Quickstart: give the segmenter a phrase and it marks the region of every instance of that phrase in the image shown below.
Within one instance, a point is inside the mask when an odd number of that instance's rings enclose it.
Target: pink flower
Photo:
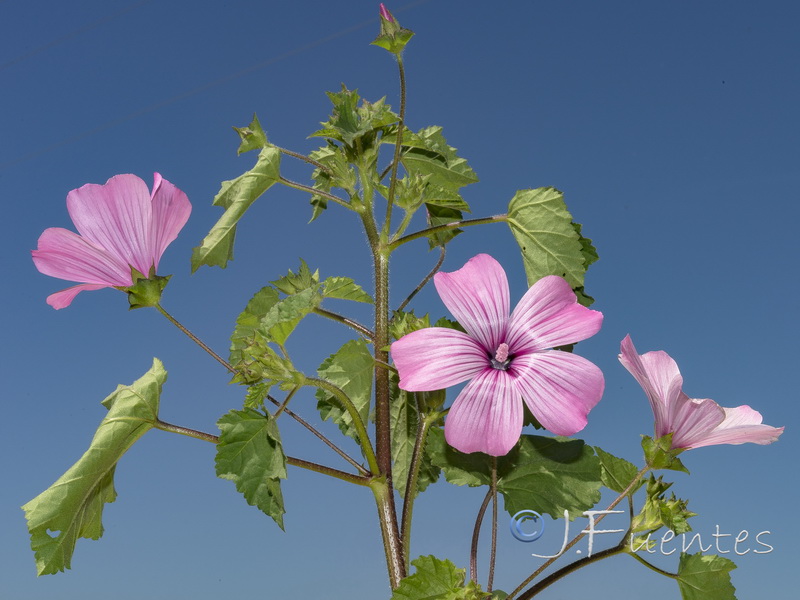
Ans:
[[[458,396],[449,411],[445,426],[445,437],[450,445],[465,453],[480,451],[495,456],[505,455],[519,440],[523,422],[523,400],[541,424],[557,435],[572,435],[587,424],[586,415],[600,399],[604,386],[603,376],[598,367],[580,356],[552,348],[586,339],[599,331],[603,315],[579,305],[568,283],[558,276],[543,277],[529,289],[510,316],[509,288],[505,272],[497,261],[483,253],[471,259],[459,271],[435,274],[434,283],[443,302],[467,332],[435,327],[414,331],[392,344],[391,353],[400,375],[400,388],[409,391],[433,391],[471,380]]]
[[[152,269],[157,269],[159,260],[168,245],[173,241],[188,219],[191,209],[187,195],[155,172],[153,191],[151,195],[144,181],[135,175],[125,174],[114,176],[104,185],[88,184],[67,194],[67,209],[80,235],[62,228],[49,228],[39,237],[37,250],[31,251],[36,268],[45,275],[82,283],[51,295],[47,299],[47,303],[57,310],[68,306],[80,291],[101,289],[107,287],[127,287],[133,284],[131,266],[147,277]]]
[[[641,385],[649,400],[655,417],[655,437],[659,438],[673,432],[672,449],[693,448],[718,444],[739,444],[747,442],[766,444],[776,441],[783,431],[783,427],[777,428],[762,424],[762,415],[745,404],[735,408],[722,407],[710,399],[691,399],[682,390],[683,381],[675,361],[664,351],[656,351],[638,355],[629,335],[621,343],[620,361]]]
[[[380,3],[379,9],[380,15],[382,18],[390,22],[393,22],[394,20],[392,16],[386,8],[383,3]]]

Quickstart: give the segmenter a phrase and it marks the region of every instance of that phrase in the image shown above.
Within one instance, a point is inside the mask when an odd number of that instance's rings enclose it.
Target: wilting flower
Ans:
[[[783,431],[783,427],[777,428],[762,424],[762,415],[746,405],[733,408],[722,407],[710,399],[691,399],[682,390],[683,379],[675,362],[665,351],[653,351],[639,356],[628,334],[621,343],[620,361],[641,385],[649,400],[655,417],[655,437],[660,438],[672,432],[672,449],[693,448],[718,444],[739,444],[747,442],[766,444],[776,441]]]
[[[155,172],[152,195],[144,181],[135,175],[125,174],[114,176],[104,185],[88,184],[67,194],[67,209],[79,235],[63,228],[49,228],[39,237],[37,250],[32,251],[33,260],[38,270],[46,275],[82,283],[50,295],[46,302],[57,310],[68,306],[80,291],[101,289],[107,287],[127,287],[133,284],[131,268],[135,269],[146,277],[158,267],[159,260],[168,245],[173,241],[188,219],[191,209],[187,195]]]
[[[452,329],[435,327],[414,331],[392,344],[391,353],[400,375],[400,388],[409,391],[433,391],[471,380],[458,396],[449,411],[445,425],[445,435],[449,444],[465,453],[480,451],[495,456],[505,455],[519,440],[523,424],[523,400],[540,423],[557,435],[572,435],[586,425],[588,412],[600,399],[604,386],[603,376],[598,367],[582,357],[552,348],[586,339],[599,331],[603,315],[579,305],[568,283],[558,276],[543,277],[529,289],[510,316],[509,288],[505,272],[494,258],[483,253],[471,259],[459,271],[435,274],[434,282],[441,299],[467,333]]]

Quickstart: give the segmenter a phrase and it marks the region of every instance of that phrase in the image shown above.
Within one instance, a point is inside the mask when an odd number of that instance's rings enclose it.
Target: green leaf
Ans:
[[[242,493],[248,504],[255,506],[272,518],[283,529],[283,514],[285,513],[280,485],[280,480],[286,477],[286,462],[277,425],[271,415],[248,409],[242,411],[232,410],[221,418],[218,422],[221,433],[217,447],[215,463],[217,477],[234,481],[237,490]]]
[[[590,242],[581,236],[563,200],[563,194],[554,188],[548,187],[529,190],[518,191],[512,199],[509,205],[507,221],[516,240],[520,246],[529,286],[548,274],[563,277],[573,288],[582,290],[587,266],[597,258],[591,258],[589,248],[593,249]],[[586,306],[590,303],[590,298],[582,294],[578,299]]]
[[[109,412],[100,424],[86,453],[48,489],[23,506],[31,538],[31,546],[35,553],[38,575],[53,574],[69,568],[76,543],[79,538],[99,539],[103,533],[102,514],[105,503],[113,502],[116,497],[113,478],[117,462],[132,445],[153,426],[157,419],[161,389],[168,376],[160,360],[154,359],[151,369],[130,386],[120,386],[102,402]],[[50,532],[60,532],[54,537]]]
[[[600,459],[601,467],[601,476],[603,485],[616,492],[622,493],[638,474],[638,470],[636,466],[624,459],[619,458],[606,452],[598,447],[594,447],[595,451]],[[640,488],[644,481],[642,479],[631,493]]]
[[[373,303],[372,297],[350,278],[346,277],[327,277],[323,283],[323,294],[325,298],[348,300],[365,303]]]
[[[479,594],[479,589],[473,586],[470,595],[465,595],[464,583],[466,574],[465,569],[458,569],[450,560],[440,560],[431,555],[427,556],[421,556],[410,563],[416,567],[415,573],[402,579],[399,586],[393,592],[390,600],[480,600],[485,594]]]
[[[446,207],[426,204],[427,214],[427,220],[429,227],[434,227],[464,220],[461,211]],[[450,241],[456,236],[463,232],[463,229],[455,228],[429,234],[428,236],[430,249],[446,245]]]
[[[241,139],[241,143],[237,151],[238,156],[250,150],[260,149],[267,146],[267,137],[255,113],[251,122],[247,127],[233,127]]]
[[[225,212],[198,247],[193,249],[192,260],[192,273],[202,265],[226,267],[229,260],[233,259],[233,247],[237,224],[249,207],[268,189],[280,179],[280,151],[273,147],[265,147],[260,152],[255,167],[235,179],[223,182],[220,190],[213,201],[213,205],[223,207]]]
[[[438,126],[426,127],[415,134],[409,133],[403,136],[403,153],[401,157],[401,162],[410,173],[417,173],[423,176],[429,176],[429,182],[448,190],[456,192],[463,186],[477,182],[478,178],[465,159],[458,156],[455,148],[448,145],[442,133],[442,128]],[[386,135],[382,141],[389,143],[395,143],[396,135]]]
[[[242,351],[254,341],[262,319],[280,299],[278,291],[272,287],[268,286],[258,291],[250,300],[242,313],[238,316],[234,330],[231,336],[230,362],[235,367],[241,363],[244,358]]]
[[[324,360],[318,370],[319,377],[336,385],[350,398],[357,410],[364,424],[368,422],[375,364],[366,342],[362,338],[346,342],[335,354]],[[358,441],[358,436],[353,425],[352,417],[340,404],[336,398],[325,390],[317,389],[316,395],[318,402],[317,407],[323,419],[335,422],[343,433]]]
[[[295,275],[290,269],[286,276],[270,282],[281,292],[288,295],[295,294],[316,286],[319,282],[319,274],[318,270],[312,273],[306,262],[301,257],[300,262],[300,267]]]
[[[258,329],[268,341],[283,345],[293,331],[302,319],[320,305],[322,298],[319,285],[288,296],[274,304],[261,320]]]
[[[681,552],[677,578],[680,591],[683,600],[736,600],[735,589],[730,580],[730,571],[736,568],[735,563],[723,557],[699,553],[691,555]]]
[[[581,440],[522,435],[518,445],[506,455],[497,459],[498,479],[498,490],[504,497],[504,509],[512,515],[521,510],[529,509],[561,519],[566,509],[572,519],[595,505],[600,499],[601,472],[599,460],[590,447]],[[429,438],[433,464],[440,467],[450,483],[470,486],[489,485],[491,481],[491,457],[482,453],[464,454],[447,445],[442,434],[432,430]]]

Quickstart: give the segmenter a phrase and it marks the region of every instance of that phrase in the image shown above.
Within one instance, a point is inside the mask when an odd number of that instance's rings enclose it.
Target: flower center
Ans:
[[[501,343],[497,349],[494,358],[491,359],[491,366],[496,369],[501,370],[507,370],[510,363],[509,354],[509,346],[505,343]]]

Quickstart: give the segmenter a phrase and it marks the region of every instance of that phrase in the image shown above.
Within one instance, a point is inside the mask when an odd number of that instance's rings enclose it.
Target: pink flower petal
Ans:
[[[110,286],[100,284],[80,284],[49,295],[46,300],[47,304],[57,310],[69,306],[77,294],[83,291],[99,290]]]
[[[724,420],[713,430],[705,435],[702,439],[695,440],[689,446],[694,448],[716,444],[740,444],[750,442],[760,444],[768,444],[776,441],[784,430],[783,426],[778,428],[762,424],[762,415],[746,405],[733,408],[723,408],[725,415]]]
[[[169,182],[161,177],[160,173],[155,173],[152,197],[152,225],[151,238],[152,250],[155,267],[158,268],[158,263],[168,245],[177,238],[178,234],[186,223],[191,213],[191,205],[185,193]]]
[[[470,335],[481,343],[486,350],[493,353],[504,340],[510,307],[508,282],[504,270],[494,258],[484,253],[471,258],[460,270],[449,273],[439,272],[434,277],[434,282],[440,297],[451,313]]]
[[[400,375],[399,388],[410,391],[430,391],[442,389],[463,382],[488,366],[489,362],[486,353],[476,341],[463,332],[447,328],[432,327],[414,331],[391,344],[391,355]]]
[[[494,456],[501,456],[507,454],[519,439],[522,428],[523,414],[520,396],[507,372],[489,367],[479,374],[465,387],[454,402],[448,413],[445,423],[445,437],[448,443],[459,451],[467,453],[482,452]]]
[[[679,396],[668,405],[669,415],[666,423],[657,430],[656,437],[660,437],[672,431],[673,433],[671,448],[689,448],[695,446],[696,441],[704,439],[711,431],[721,423],[724,418],[724,411],[715,401],[708,399],[690,399],[680,390]]]
[[[618,358],[622,364],[634,377],[643,389],[647,396],[654,414],[655,422],[655,436],[659,438],[673,431],[672,424],[671,406],[677,403],[681,397],[683,380],[676,363],[665,351],[649,352],[639,356],[628,334],[621,343],[621,353]]]
[[[533,414],[544,427],[558,435],[572,435],[585,427],[588,413],[601,399],[604,387],[604,376],[597,366],[580,356],[570,353],[553,350],[516,356],[508,372],[514,377],[514,383]]]
[[[152,247],[150,226],[152,217],[150,193],[145,182],[135,175],[124,174],[112,177],[105,185],[88,184],[70,192],[67,197],[67,209],[78,231],[84,238],[105,249],[127,265],[131,265],[146,276],[155,260]]]
[[[116,257],[87,241],[73,232],[60,228],[49,228],[43,232],[39,239],[37,250],[32,251],[33,260],[38,270],[44,274],[62,279],[106,286],[128,286],[132,284],[130,268]]]
[[[546,276],[539,280],[530,288],[519,302],[510,318],[506,341],[514,352],[535,352],[584,340],[598,332],[602,324],[603,316],[600,312],[591,310],[577,303],[577,299],[569,284],[562,277]]]

